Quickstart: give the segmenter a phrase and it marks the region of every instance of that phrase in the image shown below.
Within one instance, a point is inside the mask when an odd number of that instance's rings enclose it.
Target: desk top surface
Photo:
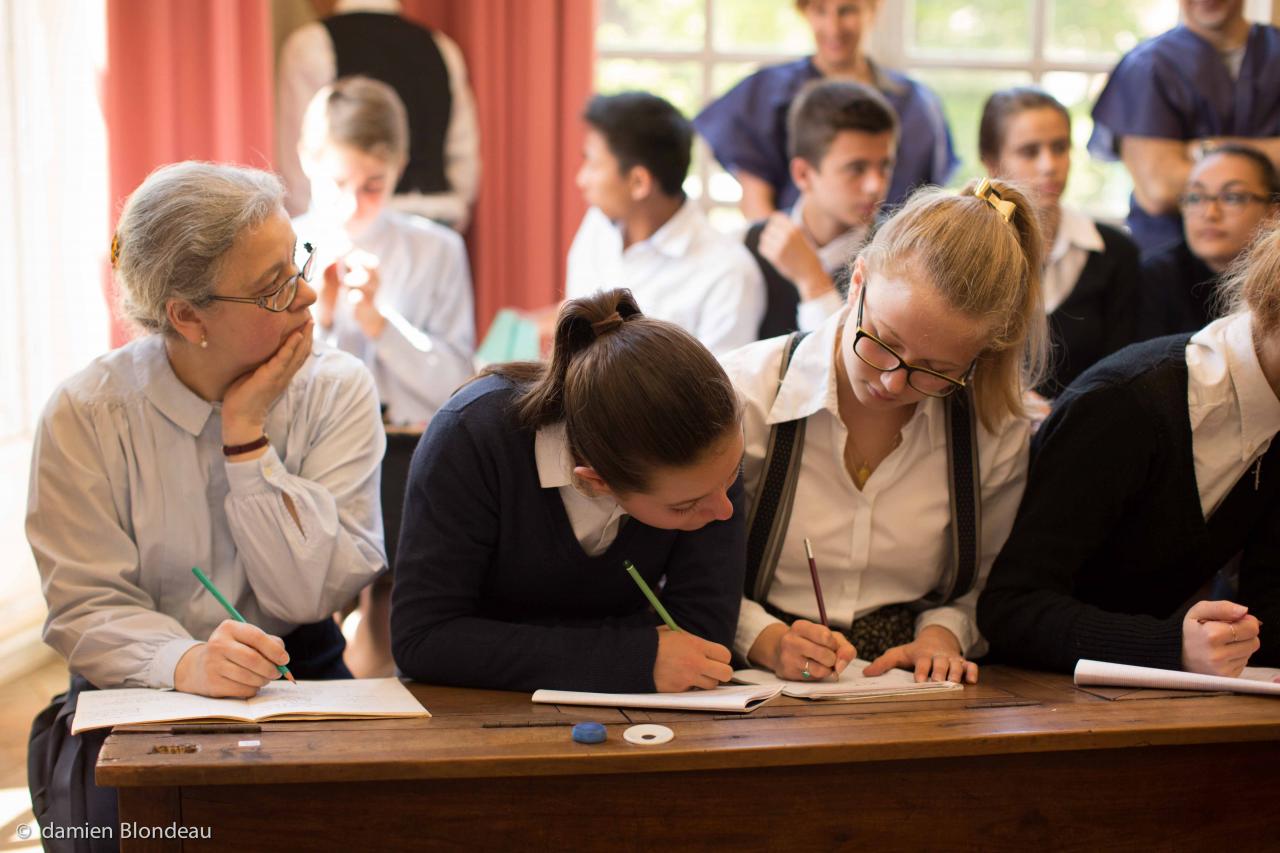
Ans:
[[[529,694],[408,684],[411,691],[434,714],[430,719],[263,723],[261,734],[177,735],[116,730],[106,741],[97,766],[98,784],[114,786],[261,784],[658,772],[936,758],[1030,752],[1275,740],[1280,738],[1280,700],[1263,697],[1074,687],[1069,677],[995,666],[983,668],[981,684],[959,691],[848,702],[809,702],[780,696],[748,716],[532,704]],[[674,730],[674,740],[659,746],[633,746],[622,739],[626,727],[641,722],[662,723]],[[589,720],[607,724],[608,740],[600,745],[572,743],[569,725]],[[194,752],[155,752],[181,744],[197,746]],[[259,748],[240,749],[242,739],[260,740]]]

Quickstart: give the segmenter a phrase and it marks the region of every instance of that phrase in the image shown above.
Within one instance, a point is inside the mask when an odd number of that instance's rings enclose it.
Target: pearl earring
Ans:
[[[208,349],[208,342],[206,337],[202,335],[202,339],[201,340],[200,345],[202,349]]]

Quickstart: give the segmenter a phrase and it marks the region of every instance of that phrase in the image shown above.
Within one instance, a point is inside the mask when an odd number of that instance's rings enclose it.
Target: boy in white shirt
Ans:
[[[690,163],[692,126],[669,102],[648,93],[631,92],[608,96],[598,95],[589,102],[583,117],[589,126],[577,182],[590,206],[569,251],[566,298],[578,298],[606,288],[629,287],[646,315],[674,322],[689,331],[714,353],[723,353],[754,340],[765,308],[764,284],[759,270],[742,244],[714,230],[697,205],[686,197],[681,187]]]

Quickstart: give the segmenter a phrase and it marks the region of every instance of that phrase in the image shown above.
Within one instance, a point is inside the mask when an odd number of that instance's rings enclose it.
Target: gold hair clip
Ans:
[[[974,191],[974,195],[987,201],[1007,222],[1011,222],[1016,206],[1014,202],[1002,199],[998,191],[991,186],[989,179],[983,178]]]
[[[118,234],[113,234],[110,249],[110,260],[112,268],[116,268],[120,254],[120,242]]]

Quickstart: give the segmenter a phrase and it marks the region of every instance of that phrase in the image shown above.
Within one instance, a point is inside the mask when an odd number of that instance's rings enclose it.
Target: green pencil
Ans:
[[[680,632],[681,630],[661,603],[631,562],[624,560],[624,567],[643,593],[666,624],[673,631]]]
[[[197,567],[193,567],[192,572],[200,582],[215,598],[225,609],[232,618],[239,622],[248,624],[244,618],[214,585],[212,581]],[[292,683],[296,684],[296,681],[286,666],[277,664],[278,671]]]

